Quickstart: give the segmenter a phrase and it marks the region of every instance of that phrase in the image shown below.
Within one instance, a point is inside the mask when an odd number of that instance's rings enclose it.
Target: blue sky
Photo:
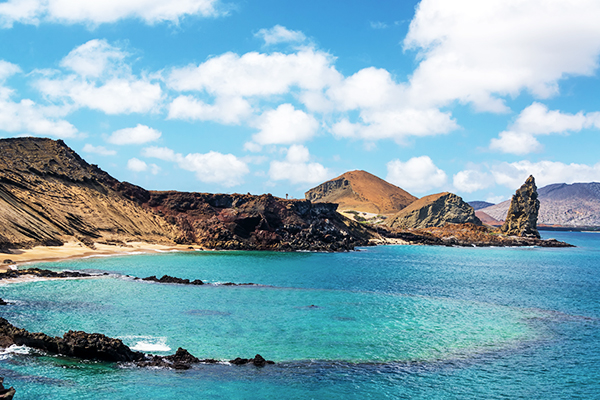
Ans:
[[[118,178],[150,189],[212,192],[269,193],[302,197],[307,189],[350,170],[364,169],[418,196],[452,190],[467,200],[505,201],[533,173],[540,187],[551,183],[600,181],[600,83],[598,75],[600,44],[600,2],[589,0],[502,0],[344,1],[108,0],[98,2],[71,0],[0,0],[0,137],[35,136],[60,138],[86,159]]]

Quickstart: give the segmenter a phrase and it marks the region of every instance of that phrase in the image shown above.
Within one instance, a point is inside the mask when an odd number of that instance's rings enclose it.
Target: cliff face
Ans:
[[[142,208],[114,188],[125,187],[129,184],[122,184],[95,166],[88,164],[61,141],[36,138],[0,139],[0,222],[3,228],[0,239],[0,247],[5,242],[4,247],[28,247],[38,245],[59,245],[68,240],[77,239],[85,243],[124,241],[171,242],[176,231],[160,217]]]
[[[350,250],[359,245],[367,245],[371,234],[363,227],[339,215],[334,204],[316,204],[303,200],[282,200],[269,195],[263,196],[168,192],[151,192],[126,182],[120,182],[95,166],[87,163],[61,141],[35,138],[0,139],[0,249],[27,247],[39,245],[59,245],[70,240],[77,240],[91,247],[94,242],[115,243],[134,241],[197,244],[210,248],[260,250],[318,250],[329,251]]]
[[[313,202],[329,202],[338,204],[340,210],[351,210],[381,214],[392,214],[398,212],[417,199],[407,192],[367,172],[358,170],[348,172],[336,178],[326,182],[312,189],[305,193],[305,198]]]
[[[418,229],[443,226],[447,223],[459,224],[466,223],[472,223],[477,225],[481,225],[481,221],[475,215],[475,211],[457,195],[447,192],[426,196],[416,201],[386,221],[386,224],[392,228],[401,229]]]
[[[541,238],[537,228],[537,221],[540,204],[534,178],[533,176],[529,176],[526,181],[516,192],[513,196],[511,202],[505,221],[501,228],[501,232],[507,235],[526,237]]]
[[[253,249],[264,250],[302,250],[331,251],[350,250],[357,246],[367,245],[372,234],[363,227],[339,215],[336,211],[337,205],[329,203],[314,204],[305,200],[286,200],[267,195],[256,196],[250,195],[171,192],[149,192],[150,196],[149,201],[143,205],[150,208],[178,227],[181,233],[177,240],[181,243],[196,243],[209,248],[245,250]]]

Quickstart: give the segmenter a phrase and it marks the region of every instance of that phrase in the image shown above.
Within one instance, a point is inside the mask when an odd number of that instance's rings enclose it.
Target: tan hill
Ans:
[[[351,210],[379,214],[394,214],[418,199],[402,189],[383,180],[367,172],[360,170],[345,173],[310,190],[305,193],[305,198],[315,203],[324,202],[337,203],[339,211]]]
[[[100,169],[87,163],[61,141],[36,138],[0,139],[0,223],[2,227],[0,234],[0,242],[10,243],[15,247],[29,247],[37,245],[59,245],[66,241],[73,239],[89,244],[94,242],[139,241],[173,243],[175,229],[160,217],[136,204],[114,189],[122,184]]]
[[[198,244],[209,248],[275,250],[320,250],[329,251],[350,250],[359,245],[366,245],[372,234],[359,224],[341,216],[336,212],[337,204],[314,204],[305,200],[282,200],[269,195],[254,196],[250,195],[167,192],[152,192],[125,182],[120,182],[96,166],[88,164],[63,142],[37,138],[0,139],[0,250],[46,245],[59,246],[68,241],[78,241],[92,247],[94,243],[118,244],[135,241],[170,244]]]
[[[440,193],[426,196],[414,202],[386,221],[385,224],[393,228],[400,229],[419,229],[444,226],[447,223],[459,224],[468,223],[473,223],[477,225],[481,225],[481,221],[475,215],[474,209],[455,194],[447,192]]]
[[[561,183],[548,185],[538,189],[538,198],[540,202],[540,207],[537,221],[538,225],[554,225],[572,227],[589,227],[600,226],[600,183],[594,182],[589,183],[581,183],[567,184]],[[481,210],[492,217],[499,220],[504,220],[510,206],[510,200],[485,208]]]
[[[475,210],[475,215],[485,224],[497,227],[501,226],[504,222],[503,220],[498,220],[492,217],[486,213],[480,210]]]

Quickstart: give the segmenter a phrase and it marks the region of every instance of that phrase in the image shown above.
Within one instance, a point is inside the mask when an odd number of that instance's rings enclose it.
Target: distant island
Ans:
[[[134,243],[148,243],[164,246],[195,247],[199,249],[297,251],[348,251],[360,246],[390,243],[474,246],[517,246],[521,245],[564,246],[561,242],[540,240],[535,224],[539,207],[514,208],[513,214],[526,213],[526,218],[516,218],[509,229],[496,230],[484,224],[475,214],[475,210],[458,196],[447,192],[419,198],[365,171],[352,171],[307,191],[305,200],[288,200],[269,195],[192,193],[171,191],[149,191],[130,183],[118,181],[95,165],[90,165],[62,141],[39,138],[0,139],[0,219],[3,229],[0,233],[0,250],[8,255],[38,246],[59,247],[69,243],[92,251],[100,246],[127,247]],[[527,181],[525,191],[537,201],[536,183]],[[523,229],[523,221],[528,221],[533,229]]]

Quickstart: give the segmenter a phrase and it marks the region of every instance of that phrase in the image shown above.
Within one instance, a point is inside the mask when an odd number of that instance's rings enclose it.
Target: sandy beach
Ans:
[[[156,253],[168,251],[190,251],[190,245],[164,245],[139,242],[130,242],[123,246],[100,244],[95,244],[96,249],[91,249],[78,242],[69,242],[57,247],[40,246],[29,249],[17,249],[9,250],[11,253],[0,253],[0,273],[9,270],[11,266],[15,265],[21,268],[26,264],[40,262],[48,262],[87,257],[99,256],[136,254],[145,253]],[[11,260],[14,264],[4,263],[5,260]]]

